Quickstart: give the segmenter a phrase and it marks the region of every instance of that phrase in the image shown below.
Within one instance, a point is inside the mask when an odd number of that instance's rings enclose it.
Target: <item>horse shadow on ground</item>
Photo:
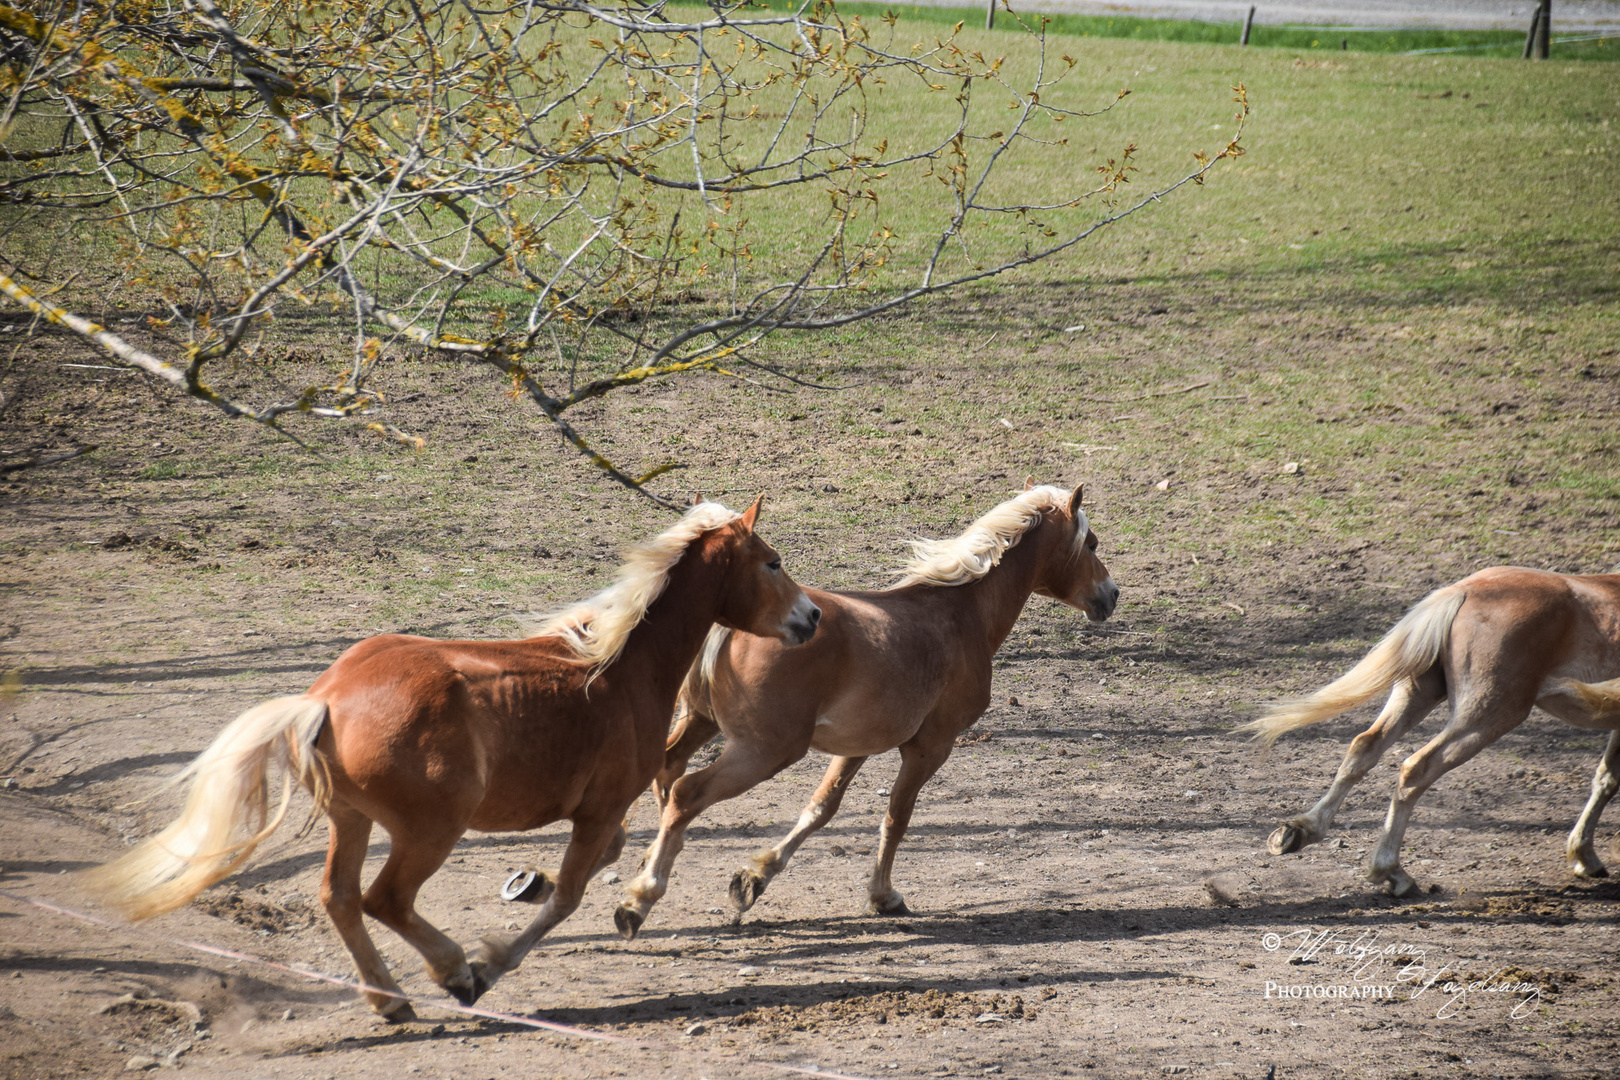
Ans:
[[[1003,972],[965,979],[944,964],[925,964],[922,971],[894,956],[904,950],[962,946],[1033,947],[1090,942],[1103,946],[1166,933],[1234,929],[1252,932],[1257,958],[1282,949],[1284,957],[1311,935],[1337,930],[1335,941],[1354,942],[1361,934],[1388,933],[1391,917],[1409,903],[1380,896],[1260,902],[1240,907],[1163,906],[1099,910],[1049,906],[997,911],[965,909],[937,915],[824,917],[813,920],[757,921],[728,929],[694,925],[671,926],[680,943],[647,942],[627,947],[646,957],[734,965],[735,957],[706,956],[700,941],[771,937],[770,956],[750,955],[754,965],[767,965],[750,977],[739,976],[708,989],[621,995],[599,1005],[536,1009],[526,1015],[550,1022],[594,1028],[614,1028],[632,1035],[651,1026],[661,1029],[672,1020],[737,1020],[755,1009],[780,1007],[789,1012],[853,1000],[872,999],[872,1008],[898,1004],[889,996],[986,992],[1018,996],[1035,1008],[1053,990],[1127,983],[1198,982],[1208,953],[1186,944],[1187,969],[1158,960],[1132,967],[1100,952],[1095,963],[1042,963],[1040,970],[1011,966]],[[1560,899],[1575,895],[1606,908],[1593,923],[1620,925],[1620,882],[1543,891],[1507,890],[1482,894],[1479,902]],[[876,973],[800,984],[767,980],[772,960],[802,960],[863,966]],[[486,1017],[456,1026],[454,1034],[481,1036],[534,1031],[528,1025]],[[1424,910],[1424,921],[1439,929],[1479,923],[1478,910],[1434,910]],[[430,1039],[446,1030],[443,1024],[433,1031],[410,1030],[343,1040],[353,1046]],[[1303,956],[1293,964],[1319,965],[1324,977],[1332,961],[1331,945],[1326,956]],[[568,937],[549,937],[530,963],[543,962],[546,948],[568,945]],[[1493,921],[1548,923],[1558,920],[1527,913]],[[502,1011],[498,989],[485,1006]],[[1267,934],[1277,934],[1282,943],[1266,949]]]

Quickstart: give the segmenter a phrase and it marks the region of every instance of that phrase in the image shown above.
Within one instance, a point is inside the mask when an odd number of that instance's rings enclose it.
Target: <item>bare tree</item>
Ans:
[[[836,327],[1052,256],[1236,156],[1248,107],[1240,85],[1237,135],[1170,184],[1126,199],[1133,146],[1093,172],[1064,164],[1072,184],[1037,201],[1008,198],[997,179],[1020,154],[1072,158],[1059,125],[1109,110],[1128,90],[1086,112],[1058,106],[1054,89],[1076,63],[1049,55],[1043,23],[1027,23],[1011,62],[964,49],[954,33],[920,45],[900,42],[893,17],[870,24],[817,2],[781,14],[715,0],[705,9],[627,0],[601,5],[582,0],[333,0],[325,4],[51,0],[32,11],[0,6],[0,45],[11,91],[0,116],[1,292],[115,358],[222,410],[287,433],[291,414],[351,421],[409,442],[384,420],[383,357],[401,344],[490,367],[602,470],[638,491],[667,464],[636,477],[600,455],[565,415],[575,406],[625,386],[699,369],[766,377],[773,369],[756,347],[774,331]],[[353,343],[331,384],[254,404],[214,388],[209,372],[260,357],[278,309],[324,304]],[[162,296],[166,356],[73,310],[74,238],[90,227],[117,233],[129,284]],[[899,237],[883,193],[901,169],[925,170],[939,182],[927,234]],[[874,102],[910,82],[931,101],[932,137],[874,128]],[[810,228],[798,252],[781,240],[784,214]]]

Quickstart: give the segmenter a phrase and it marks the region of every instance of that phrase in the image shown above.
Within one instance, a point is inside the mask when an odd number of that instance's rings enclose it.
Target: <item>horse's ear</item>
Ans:
[[[764,500],[763,491],[742,515],[741,521],[746,531],[750,533],[754,531],[758,516]]]
[[[701,491],[693,491],[691,498],[691,505],[695,506],[699,505],[705,501]]]
[[[1036,485],[1034,484],[1032,476],[1027,476],[1025,477],[1023,490],[1026,491],[1032,490]]]
[[[1079,511],[1083,498],[1083,483],[1075,487],[1071,495],[1069,501],[1069,510],[1071,517],[1075,516]]]

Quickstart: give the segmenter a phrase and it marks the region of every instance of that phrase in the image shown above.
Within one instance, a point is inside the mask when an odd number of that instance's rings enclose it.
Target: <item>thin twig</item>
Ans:
[[[87,445],[62,453],[32,458],[20,462],[0,464],[0,475],[2,475],[33,468],[43,467],[67,461],[89,453],[97,449],[96,445]]]
[[[1162,397],[1174,396],[1211,385],[1214,380],[1206,379],[1186,386],[1170,390],[1147,393],[1119,399],[1097,397],[1089,399],[1101,403],[1120,404]]]

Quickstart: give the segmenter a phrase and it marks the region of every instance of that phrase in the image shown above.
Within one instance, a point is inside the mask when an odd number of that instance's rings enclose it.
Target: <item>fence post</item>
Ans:
[[[1247,46],[1250,41],[1251,32],[1256,9],[1252,4],[1248,9],[1247,15],[1244,23],[1241,36],[1240,45]]]
[[[993,29],[995,16],[996,0],[987,0],[985,23],[985,28],[989,30]]]
[[[1536,44],[1538,32],[1542,16],[1542,10],[1539,2],[1534,10],[1523,48],[1522,59],[1529,59],[1533,56]]]
[[[1537,31],[1536,40],[1536,57],[1543,60],[1548,59],[1550,54],[1550,28],[1552,0],[1541,0],[1540,7],[1541,17]]]

